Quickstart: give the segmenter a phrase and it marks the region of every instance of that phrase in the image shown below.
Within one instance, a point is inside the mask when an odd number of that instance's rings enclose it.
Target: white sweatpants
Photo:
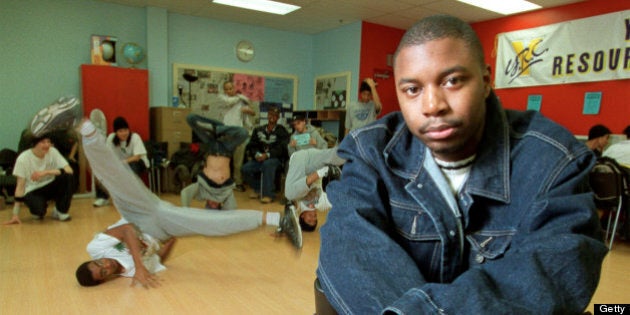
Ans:
[[[84,151],[94,174],[107,189],[115,206],[121,215],[128,221],[137,225],[142,231],[162,240],[175,236],[197,235],[214,236],[226,235],[254,229],[262,225],[263,212],[255,210],[208,210],[176,206],[160,199],[149,190],[139,178],[135,175],[127,164],[120,161],[106,144],[104,136],[95,131],[94,125],[89,121],[85,121],[81,130]]]

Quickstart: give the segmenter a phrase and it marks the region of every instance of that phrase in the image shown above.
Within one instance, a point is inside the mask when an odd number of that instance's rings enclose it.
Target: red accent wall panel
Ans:
[[[383,106],[383,108],[380,116],[390,112],[399,110],[394,83],[393,68],[387,65],[387,60],[388,54],[392,54],[396,51],[397,46],[405,31],[363,21],[362,25],[360,67],[359,72],[359,84],[365,78],[370,77],[374,79],[377,84],[377,90]],[[375,77],[376,72],[381,74],[389,72],[389,78]],[[358,95],[359,86],[356,86],[352,92]]]
[[[89,117],[90,112],[94,109],[102,110],[107,120],[108,134],[113,132],[113,120],[118,116],[123,116],[128,121],[131,131],[138,133],[144,141],[150,139],[149,132],[149,103],[148,80],[148,71],[144,69],[122,68],[118,67],[94,65],[81,65],[82,100],[84,115]]]

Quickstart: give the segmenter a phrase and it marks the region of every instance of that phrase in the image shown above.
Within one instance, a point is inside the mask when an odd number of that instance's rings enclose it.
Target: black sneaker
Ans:
[[[301,228],[299,224],[299,219],[296,213],[295,207],[291,204],[287,204],[285,207],[285,211],[284,216],[281,217],[278,232],[286,234],[290,239],[292,243],[296,249],[300,250],[303,244],[302,239],[302,233]]]
[[[75,97],[61,97],[55,102],[40,110],[31,121],[30,128],[31,133],[36,137],[40,137],[48,133],[53,131],[71,129],[74,125],[80,121],[81,115],[81,109],[79,100]]]
[[[322,180],[322,190],[326,192],[326,188],[329,183],[335,180],[339,180],[341,176],[341,170],[338,166],[332,165],[328,165],[328,170],[327,174]]]

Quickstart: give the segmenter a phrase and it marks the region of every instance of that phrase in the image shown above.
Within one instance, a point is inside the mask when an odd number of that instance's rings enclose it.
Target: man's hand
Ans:
[[[255,159],[259,162],[261,162],[265,161],[268,157],[267,153],[263,153],[259,155],[256,155]]]
[[[3,222],[3,226],[4,225],[21,224],[21,222],[18,215],[13,215],[11,219],[8,221]]]
[[[131,286],[135,286],[136,283],[140,283],[144,288],[154,287],[153,288],[160,286],[159,279],[156,275],[152,274],[142,265],[136,265],[136,270],[134,276],[132,280]]]

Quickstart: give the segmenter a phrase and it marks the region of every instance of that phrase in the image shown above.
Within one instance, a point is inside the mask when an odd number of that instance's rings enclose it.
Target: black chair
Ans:
[[[161,187],[161,169],[167,166],[168,161],[167,158],[168,146],[168,142],[146,141],[145,140],[144,144],[147,151],[147,157],[150,163],[148,170],[148,174],[149,184],[150,190],[155,193],[160,194],[162,190]]]
[[[611,250],[617,230],[621,212],[626,206],[630,194],[628,187],[627,174],[615,160],[607,157],[601,157],[590,172],[590,185],[593,190],[595,203],[598,208],[604,210],[609,210],[606,228],[605,243],[610,235],[610,241],[608,245],[610,251]],[[614,221],[612,220],[613,214],[615,217]]]
[[[315,315],[337,315],[337,313],[331,305],[327,299],[324,293],[318,278],[316,278],[314,282],[315,304],[316,309]]]

